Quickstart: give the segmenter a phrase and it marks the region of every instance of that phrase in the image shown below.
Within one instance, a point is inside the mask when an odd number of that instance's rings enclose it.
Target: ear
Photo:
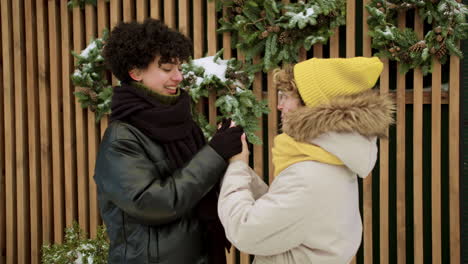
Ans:
[[[130,77],[134,80],[138,82],[142,80],[142,71],[139,69],[135,68],[133,69],[128,72]]]

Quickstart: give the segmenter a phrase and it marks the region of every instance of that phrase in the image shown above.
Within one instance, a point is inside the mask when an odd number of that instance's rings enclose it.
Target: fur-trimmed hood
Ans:
[[[319,146],[336,156],[351,170],[363,178],[368,175],[374,166],[377,154],[376,137],[385,137],[389,126],[394,122],[393,117],[395,106],[392,98],[388,95],[380,95],[378,91],[371,91],[345,96],[335,97],[327,104],[320,105],[312,108],[307,107],[303,107],[293,112],[287,113],[284,119],[283,131],[297,141],[311,143]]]
[[[378,91],[371,90],[362,93],[351,95],[335,97],[327,104],[320,105],[312,108],[307,107],[303,107],[293,112],[286,114],[283,125],[283,131],[297,141],[308,142],[313,139],[324,133],[330,132],[347,133],[357,133],[369,137],[373,136],[382,137],[386,137],[388,127],[394,122],[393,115],[395,108],[393,100],[389,95],[380,95]]]

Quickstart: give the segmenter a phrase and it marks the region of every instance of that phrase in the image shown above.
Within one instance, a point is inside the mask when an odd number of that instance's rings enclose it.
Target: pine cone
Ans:
[[[234,79],[236,78],[236,74],[234,70],[232,68],[228,68],[226,71],[225,75],[227,78]]]
[[[288,44],[292,43],[292,39],[291,38],[289,32],[285,31],[283,31],[280,35],[278,39],[278,42],[282,44]]]
[[[263,31],[260,36],[260,39],[264,39],[268,37],[269,36],[269,32],[267,31]]]
[[[424,40],[422,40],[413,45],[408,49],[411,52],[421,52],[425,47],[426,49],[426,44]]]
[[[431,55],[432,54],[434,54],[438,51],[434,48],[436,47],[432,47],[430,50]]]
[[[276,33],[280,31],[280,27],[276,25],[274,26],[270,26],[266,27],[266,31],[268,31],[270,33],[274,32]]]
[[[233,0],[234,4],[239,5],[237,6],[241,6],[244,5],[245,1],[246,0],[234,0],[234,2]]]
[[[443,36],[439,35],[436,37],[436,39],[439,43],[443,41],[444,40]]]
[[[96,105],[89,105],[89,109],[93,112],[95,112],[97,109]]]
[[[238,74],[237,77],[237,78],[241,83],[246,84],[249,82],[249,78],[247,74],[244,72],[242,72]]]
[[[388,51],[391,53],[395,53],[396,51],[394,47],[390,48]]]
[[[379,7],[379,11],[382,11],[380,12],[385,13],[385,8],[381,7],[380,9]]]
[[[435,28],[434,31],[436,34],[440,34],[442,32],[442,28],[439,26]]]
[[[447,31],[448,35],[452,35],[453,33],[453,28],[449,27]]]
[[[317,19],[317,26],[321,27],[322,26],[327,25],[329,21],[328,19],[329,18],[323,15],[319,15]]]
[[[241,7],[235,7],[235,11],[236,13],[241,14],[243,12],[243,8]]]
[[[76,93],[81,93],[85,95],[88,95],[88,97],[91,91],[92,93],[92,90],[90,88],[86,87],[76,87],[75,90]]]
[[[441,45],[440,48],[436,51],[435,56],[439,59],[440,59],[445,56],[448,52],[448,51],[446,47],[445,43]]]
[[[91,100],[91,101],[96,103],[98,100],[98,94],[96,92],[92,91],[90,91],[89,96]]]
[[[410,63],[411,59],[411,58],[408,52],[404,52],[400,54],[399,57],[404,63]]]

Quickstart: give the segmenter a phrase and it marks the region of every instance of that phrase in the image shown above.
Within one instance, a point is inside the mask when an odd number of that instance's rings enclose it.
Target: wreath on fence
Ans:
[[[108,82],[106,76],[106,69],[104,63],[104,59],[102,55],[102,51],[104,43],[108,36],[108,31],[104,29],[103,37],[92,40],[86,48],[78,54],[72,50],[72,55],[77,59],[75,71],[71,76],[71,81],[76,88],[74,94],[83,108],[88,108],[93,112],[95,112],[96,122],[99,122],[104,115],[110,113],[111,99],[113,92],[111,85]]]
[[[251,62],[254,57],[259,56],[264,70],[267,71],[276,67],[281,63],[286,64],[298,62],[299,48],[304,47],[307,51],[316,43],[326,43],[333,34],[335,29],[346,22],[345,16],[346,0],[318,0],[306,2],[302,1],[286,4],[273,0],[218,0],[217,5],[218,12],[226,10],[225,16],[219,20],[220,26],[217,32],[232,32],[232,45],[241,50],[245,55],[247,61]]]
[[[372,47],[378,50],[377,56],[400,62],[400,69],[401,73],[405,73],[410,69],[420,67],[424,75],[432,71],[432,62],[435,57],[441,64],[445,64],[450,55],[455,55],[462,58],[462,52],[457,46],[458,41],[467,38],[468,34],[466,19],[468,11],[465,5],[454,0],[414,0],[402,1],[372,0],[366,7],[370,15],[367,21],[369,26],[369,34],[372,38]],[[421,18],[424,22],[432,25],[432,29],[425,34],[424,39],[419,39],[413,30],[407,28],[401,29],[396,26],[397,16],[399,12],[405,11],[415,9],[419,14]]]
[[[213,134],[216,128],[208,123],[204,115],[195,111],[195,104],[203,97],[209,97],[210,92],[215,92],[217,97],[216,106],[219,111],[218,120],[225,118],[230,118],[239,125],[243,127],[248,140],[255,144],[261,144],[261,140],[255,135],[255,131],[259,129],[258,120],[262,115],[268,113],[267,101],[263,100],[258,100],[249,88],[253,81],[255,72],[261,71],[261,66],[245,64],[235,59],[225,60],[218,59],[223,49],[215,56],[192,60],[182,66],[182,73],[185,77],[179,86],[188,91],[192,99],[193,113],[194,119],[203,130],[205,137],[210,138]],[[106,29],[102,38],[95,39],[79,54],[71,52],[77,59],[76,69],[71,76],[72,83],[76,86],[74,94],[83,108],[88,108],[95,113],[97,123],[105,115],[111,113],[111,102],[113,91],[107,80],[102,50],[108,34]]]

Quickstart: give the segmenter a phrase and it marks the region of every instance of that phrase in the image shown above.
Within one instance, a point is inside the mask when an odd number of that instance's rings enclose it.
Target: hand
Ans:
[[[243,128],[239,126],[234,126],[231,119],[223,120],[221,125],[211,140],[208,144],[222,157],[227,161],[233,156],[241,152],[242,150],[242,144],[240,138],[243,133]]]
[[[249,164],[249,156],[250,152],[249,151],[245,133],[243,133],[241,137],[242,147],[242,152],[232,157],[229,161],[231,163],[235,161],[240,160],[246,163],[247,164]]]

